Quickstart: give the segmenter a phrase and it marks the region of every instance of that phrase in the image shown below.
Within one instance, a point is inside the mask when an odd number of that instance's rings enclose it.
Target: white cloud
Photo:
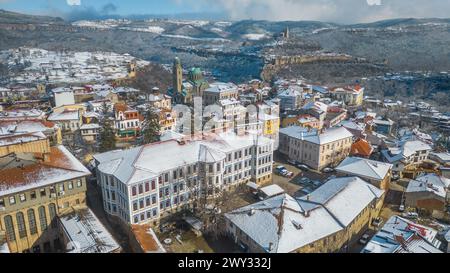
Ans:
[[[68,5],[73,6],[80,6],[81,4],[81,0],[66,0]]]

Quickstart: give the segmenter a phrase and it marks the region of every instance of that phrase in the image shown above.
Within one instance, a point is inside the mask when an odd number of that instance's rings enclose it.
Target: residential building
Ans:
[[[64,250],[57,221],[57,217],[86,206],[86,179],[91,173],[63,146],[48,147],[49,152],[39,153],[34,152],[20,153],[16,152],[0,158],[1,169],[0,174],[0,230],[5,231],[10,252],[52,252]]]
[[[299,108],[300,107],[303,100],[302,95],[302,89],[300,88],[289,87],[289,88],[282,90],[279,91],[277,97],[280,101],[280,107],[282,111],[289,110],[294,110]]]
[[[387,135],[391,135],[393,130],[394,123],[395,122],[389,119],[373,119],[372,122],[374,126],[374,131],[381,134]]]
[[[33,133],[21,133],[5,135],[0,135],[0,157],[8,155],[12,153],[42,153],[47,154],[50,150],[50,143],[47,137],[41,132],[35,132]]]
[[[320,170],[328,166],[336,166],[349,155],[353,141],[353,136],[349,131],[342,127],[335,128],[331,128],[322,133],[321,133],[316,130],[311,130],[296,126],[289,127],[280,129],[280,146],[279,151],[287,156],[292,160],[305,164],[314,169]]]
[[[143,116],[136,110],[131,108],[124,103],[118,103],[114,105],[115,121],[115,129],[117,130],[117,134],[120,139],[134,138],[140,133],[141,127],[141,123],[143,120]]]
[[[84,142],[89,143],[95,143],[98,139],[100,132],[100,125],[96,123],[93,123],[89,124],[83,124],[80,128],[80,130],[81,136]]]
[[[383,190],[388,191],[391,178],[391,173],[392,165],[387,163],[356,157],[348,157],[335,169],[339,175],[344,176],[357,176],[361,178],[375,186]]]
[[[236,243],[251,253],[290,253],[294,252],[303,253],[325,253],[346,251],[344,246],[359,239],[359,233],[364,227],[377,217],[383,205],[383,191],[356,177],[335,178],[323,185],[309,195],[299,198],[294,198],[285,193],[235,210],[225,214],[227,232]]]
[[[361,252],[363,253],[443,253],[439,249],[441,242],[436,237],[437,231],[431,228],[417,224],[411,221],[395,215],[387,221],[380,231],[378,231]]]
[[[144,223],[157,224],[161,218],[201,196],[208,198],[213,198],[221,191],[251,181],[261,184],[269,183],[272,179],[273,141],[262,136],[250,135],[237,136],[233,133],[204,135],[202,139],[176,140],[170,140],[121,151],[115,151],[94,155],[97,168],[97,179],[102,191],[105,212],[123,224],[140,224]]]
[[[73,211],[68,214],[58,217],[58,222],[60,227],[61,239],[66,249],[66,253],[117,253],[121,252],[121,247],[96,216],[90,208],[85,208]]]
[[[415,208],[427,211],[431,213],[435,210],[440,211],[445,211],[447,202],[450,199],[448,194],[450,187],[450,179],[440,176],[436,174],[427,174],[419,177],[414,180],[410,180],[407,188],[405,192],[405,205],[408,207]]]
[[[394,165],[393,168],[393,172],[397,174],[402,174],[405,168],[412,165],[418,165],[428,158],[428,156],[433,147],[421,141],[416,140],[414,141],[409,141],[399,142],[393,147],[389,147],[381,151],[384,160]]]
[[[74,105],[75,103],[74,89],[70,88],[60,87],[62,88],[56,88],[52,90],[53,95],[54,99],[54,107],[58,107],[66,105]]]
[[[79,110],[71,110],[65,109],[61,112],[53,112],[53,113],[49,115],[48,120],[49,121],[56,123],[61,128],[63,132],[74,132],[81,128],[82,121],[82,117]]]
[[[334,99],[342,102],[349,106],[358,106],[362,105],[364,96],[364,90],[365,89],[358,85],[357,86],[351,87],[350,86],[346,87],[341,87],[331,88],[329,91],[330,96]]]
[[[351,145],[351,155],[356,156],[362,157],[369,158],[374,151],[374,149],[368,141],[364,139],[360,139]]]
[[[238,88],[235,84],[231,83],[228,83],[217,82],[210,84],[209,88],[205,89],[202,94],[203,104],[204,106],[215,104],[222,100],[238,99]]]
[[[443,153],[439,153],[431,152],[429,155],[429,159],[435,161],[444,166],[446,166],[450,167],[450,154],[449,152]]]
[[[53,122],[46,121],[42,119],[28,119],[24,120],[20,119],[18,120],[14,120],[0,121],[0,136],[28,133],[42,132],[49,140],[52,145],[62,144],[62,139],[61,128]]]

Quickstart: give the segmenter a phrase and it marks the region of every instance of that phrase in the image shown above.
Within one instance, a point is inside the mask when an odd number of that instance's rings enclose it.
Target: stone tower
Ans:
[[[182,83],[183,79],[182,72],[182,68],[180,60],[177,56],[174,61],[173,68],[173,90],[174,94],[181,93],[182,91]]]
[[[289,38],[290,34],[289,31],[289,27],[286,27],[285,34],[284,32],[284,37],[285,39],[289,39],[290,37]]]

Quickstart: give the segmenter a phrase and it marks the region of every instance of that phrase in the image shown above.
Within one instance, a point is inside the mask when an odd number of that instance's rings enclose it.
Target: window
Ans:
[[[37,192],[34,191],[30,192],[30,196],[31,200],[37,199],[36,198],[36,193]]]
[[[11,196],[10,198],[9,196],[9,201],[10,205],[14,205],[16,203],[15,198],[15,196]]]
[[[71,180],[68,184],[68,189],[71,190],[73,189],[73,183]]]
[[[138,210],[138,206],[137,202],[134,202],[133,205],[133,211],[137,211]]]
[[[8,241],[15,241],[15,232],[13,223],[12,218],[13,217],[9,216],[10,215],[4,217],[4,221],[6,229],[6,236]]]
[[[143,192],[143,186],[141,183],[138,187],[139,191],[139,194],[142,194]]]
[[[24,216],[22,212],[20,212],[16,214],[16,219],[18,228],[19,236],[20,238],[24,238],[27,237],[27,233],[25,223]]]
[[[40,189],[40,195],[41,197],[45,197],[46,195],[46,190],[44,189]]]
[[[169,174],[167,173],[165,173],[165,177],[164,181],[166,182],[169,181]],[[160,180],[160,182],[161,182],[161,181]]]
[[[140,199],[142,200],[139,200],[139,207],[140,209],[144,208],[144,199]]]
[[[150,190],[150,186],[149,182],[146,182],[145,185],[145,192],[151,191]]]
[[[137,192],[136,194],[136,186],[133,186],[132,189],[132,196],[136,196]]]
[[[56,214],[57,213],[56,210],[56,205],[52,203],[49,206],[49,211],[51,224],[52,228],[56,228],[57,227]],[[66,205],[65,203],[64,206]]]
[[[150,198],[151,197],[147,197],[146,200],[146,206],[150,206],[151,205]]]
[[[152,182],[151,180],[151,189],[154,190],[156,189],[156,183],[154,179]]]
[[[26,200],[26,195],[25,194],[21,194],[20,193],[19,198],[21,202],[25,202]]]
[[[60,184],[59,187],[59,191],[62,192],[63,192],[65,188],[64,189],[64,184]]]
[[[32,234],[32,235],[37,233],[37,226],[35,216],[34,210],[33,209],[29,209],[27,212],[28,219],[29,223],[30,234]]]
[[[82,185],[82,181],[81,180],[77,180],[77,187],[81,187]]]
[[[156,195],[153,195],[152,198],[152,204],[155,204],[157,202],[156,197]]]
[[[41,231],[45,231],[47,228],[47,220],[45,208],[46,207],[42,206],[38,208],[40,223]]]
[[[175,171],[173,171],[173,179],[177,179],[177,172]]]
[[[0,207],[5,207],[5,203],[3,198],[0,198]]]

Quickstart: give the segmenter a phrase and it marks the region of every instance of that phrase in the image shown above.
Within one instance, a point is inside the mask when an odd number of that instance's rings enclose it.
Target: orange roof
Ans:
[[[165,252],[164,247],[163,249],[158,239],[152,229],[150,225],[132,225],[132,231],[134,235],[136,240],[140,245],[144,253],[161,252]]]
[[[43,162],[36,162],[29,165],[26,165],[22,168],[11,168],[0,170],[0,191],[13,191],[17,188],[22,188],[18,191],[41,186],[44,184],[50,184],[62,181],[86,176],[90,174],[88,170],[72,155],[62,146],[58,146],[54,147],[51,147],[51,151],[48,157],[50,160]],[[33,153],[36,159],[42,159],[43,155],[40,153]]]
[[[373,150],[373,149],[370,144],[370,143],[363,139],[361,139],[352,144],[351,149],[351,154],[354,155],[359,155],[363,156],[368,157],[372,154]]]
[[[117,113],[118,112],[126,112],[124,111],[128,110],[128,106],[126,104],[122,103],[116,103],[114,106],[114,107]]]

